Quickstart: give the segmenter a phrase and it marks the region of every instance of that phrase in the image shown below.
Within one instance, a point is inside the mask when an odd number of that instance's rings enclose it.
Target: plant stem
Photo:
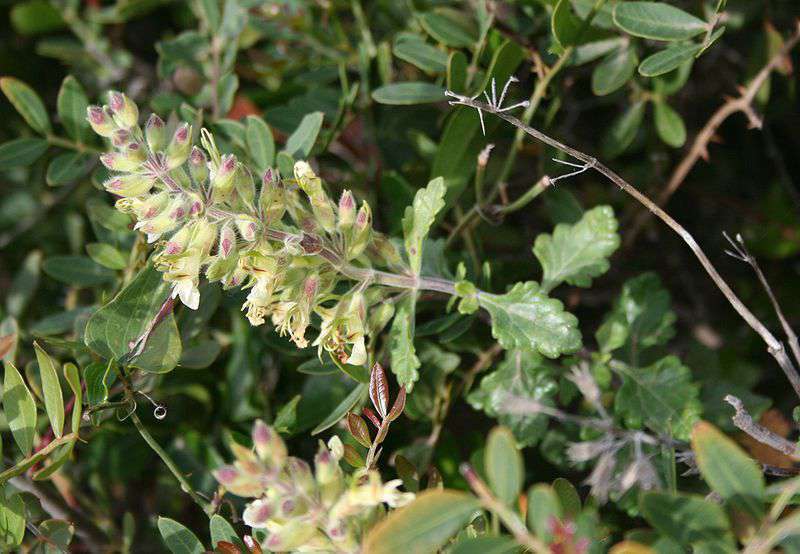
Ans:
[[[47,458],[47,456],[59,447],[77,439],[78,435],[74,433],[70,433],[52,441],[45,447],[29,456],[10,468],[0,473],[0,485],[12,478],[22,474],[28,469]]]
[[[80,153],[102,154],[104,151],[92,146],[81,143],[57,136],[53,135],[48,135],[46,139],[48,143],[54,146],[58,146],[64,148],[74,150]]]
[[[695,239],[687,230],[655,203],[620,176],[593,157],[562,143],[546,134],[524,123],[515,117],[486,104],[467,97],[450,93],[454,99],[451,104],[468,106],[497,116],[536,139],[581,161],[585,164],[586,169],[592,168],[604,176],[658,217],[684,241],[699,261],[711,279],[742,319],[760,336],[767,346],[767,350],[776,360],[792,385],[799,398],[800,396],[800,375],[788,355],[784,346],[750,310],[742,302],[719,273]]]
[[[213,515],[210,503],[206,501],[196,492],[169,455],[158,443],[142,423],[135,411],[129,416],[137,430],[148,445],[160,458],[180,484],[183,491],[187,493],[192,499],[209,517]]]

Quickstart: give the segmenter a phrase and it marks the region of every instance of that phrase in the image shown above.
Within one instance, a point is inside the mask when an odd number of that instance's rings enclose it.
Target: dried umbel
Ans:
[[[256,179],[250,170],[232,154],[221,154],[210,132],[203,128],[200,133],[201,146],[193,145],[191,126],[182,122],[170,133],[160,117],[151,115],[143,130],[138,124],[138,107],[123,93],[110,92],[108,106],[89,106],[86,119],[97,133],[110,139],[114,150],[101,155],[101,162],[114,173],[104,184],[106,190],[119,197],[115,207],[135,218],[135,228],[146,234],[148,242],[156,243],[155,265],[172,285],[172,295],[191,309],[197,309],[200,301],[199,283],[202,275],[226,288],[241,287],[250,290],[242,307],[252,325],[262,325],[269,318],[277,330],[302,348],[310,345],[306,333],[313,313],[321,317],[321,333],[312,341],[321,354],[327,350],[342,363],[357,365],[367,362],[366,334],[379,332],[392,315],[385,313],[387,291],[370,287],[370,267],[397,263],[402,259],[390,241],[372,229],[371,209],[365,202],[358,206],[352,192],[345,190],[337,204],[328,197],[321,180],[306,161],[297,161],[292,178],[282,179],[270,168]],[[379,325],[367,315],[375,305],[383,316]],[[358,281],[350,290],[342,293],[339,282]],[[359,276],[346,275],[346,266],[360,271]]]
[[[244,523],[256,530],[263,530],[265,537],[262,546],[271,551],[359,552],[362,538],[383,506],[400,507],[413,500],[414,494],[399,491],[400,479],[383,483],[377,471],[362,470],[346,476],[338,463],[344,454],[344,447],[338,437],[332,437],[327,446],[320,443],[313,470],[304,460],[288,456],[285,444],[275,430],[257,420],[252,431],[253,448],[249,449],[234,443],[232,449],[236,457],[232,465],[223,466],[213,473],[223,487],[235,495],[254,499],[246,505],[243,515]]]

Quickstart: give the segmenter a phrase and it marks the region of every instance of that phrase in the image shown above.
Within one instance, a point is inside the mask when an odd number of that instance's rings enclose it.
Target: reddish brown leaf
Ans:
[[[16,334],[11,334],[0,337],[0,359],[4,358],[12,348],[15,342],[16,338]]]
[[[343,457],[346,462],[350,465],[355,468],[361,468],[365,466],[365,460],[361,455],[353,446],[349,444],[345,444]]]
[[[381,426],[381,422],[370,408],[366,407],[361,411],[373,424],[378,430]]]
[[[371,444],[371,439],[368,427],[365,421],[359,416],[353,413],[348,413],[347,418],[347,426],[349,431],[356,441],[365,447],[369,448]]]
[[[406,391],[404,386],[402,386],[399,391],[394,403],[390,411],[387,416],[388,421],[393,421],[399,417],[403,412],[405,406],[406,400]]]
[[[370,398],[375,408],[382,418],[386,418],[389,401],[388,392],[388,384],[385,372],[380,364],[375,363],[372,368],[370,376],[369,391]]]
[[[242,554],[241,549],[233,543],[226,541],[219,541],[215,547],[215,551],[221,554]]]
[[[263,554],[262,550],[259,543],[250,535],[245,535],[243,538],[246,546],[248,547],[250,554]]]

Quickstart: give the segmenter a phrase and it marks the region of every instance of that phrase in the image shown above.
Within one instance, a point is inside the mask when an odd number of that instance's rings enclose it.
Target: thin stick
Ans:
[[[772,71],[776,69],[800,40],[800,21],[799,19],[795,33],[786,42],[779,52],[774,56],[768,62],[741,92],[737,98],[728,98],[711,117],[697,135],[687,153],[675,169],[665,187],[658,196],[656,202],[660,206],[664,206],[682,184],[689,173],[700,158],[708,159],[708,145],[716,134],[717,130],[728,117],[736,113],[740,112],[746,115],[752,128],[761,129],[762,122],[753,109],[752,103],[756,95]],[[627,247],[631,245],[650,216],[649,211],[643,211],[638,214],[633,223],[632,228],[625,241]]]
[[[779,436],[760,424],[754,421],[752,417],[746,410],[742,402],[738,397],[729,394],[723,399],[734,408],[736,412],[732,419],[735,426],[748,435],[760,443],[791,457],[796,460],[800,459],[795,443]]]
[[[774,293],[756,259],[748,250],[741,235],[737,233],[735,241],[726,233],[722,233],[735,250],[735,252],[726,251],[729,255],[750,265],[768,296],[772,304],[774,310],[787,337],[787,341],[793,354],[795,359],[795,363],[800,364],[800,344],[797,336],[786,318]]]
[[[695,255],[707,273],[734,309],[756,333],[760,336],[767,346],[768,351],[776,360],[791,383],[796,393],[800,398],[800,376],[782,344],[767,328],[742,302],[719,273],[692,235],[681,225],[655,203],[620,176],[593,157],[586,154],[559,141],[524,123],[514,116],[496,110],[486,104],[464,96],[447,91],[448,96],[455,98],[449,104],[462,105],[482,110],[501,118],[530,136],[589,165],[653,213],[682,238]]]

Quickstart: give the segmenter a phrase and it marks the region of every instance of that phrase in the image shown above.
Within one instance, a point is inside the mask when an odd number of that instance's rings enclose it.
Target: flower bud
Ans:
[[[171,230],[176,226],[176,221],[166,213],[162,213],[151,219],[141,220],[136,224],[134,228],[147,234],[147,242],[150,243],[155,242],[162,234]]]
[[[242,238],[249,242],[253,242],[257,238],[259,225],[257,220],[254,217],[245,215],[238,215],[234,221],[236,226]]]
[[[265,544],[266,548],[273,552],[296,551],[298,547],[310,541],[314,535],[319,533],[315,526],[302,519],[294,519],[271,532]]]
[[[221,227],[218,243],[218,255],[222,258],[226,258],[236,249],[236,235],[233,228],[229,223]]]
[[[320,448],[315,458],[315,480],[318,485],[321,499],[323,504],[330,505],[340,495],[343,488],[343,474],[338,462],[324,445],[320,443]]]
[[[151,114],[145,126],[145,134],[147,143],[151,151],[154,152],[160,151],[166,146],[166,127],[164,121],[156,114]]]
[[[141,143],[131,142],[121,151],[125,158],[137,167],[147,159],[147,153]]]
[[[255,185],[252,176],[249,171],[242,166],[238,166],[234,175],[234,186],[240,200],[247,206],[252,207],[255,194]]]
[[[282,468],[287,457],[287,449],[285,443],[276,431],[272,428],[268,426],[261,420],[257,420],[254,425],[252,433],[252,437],[256,453],[261,460],[273,467],[278,468]]]
[[[383,265],[392,266],[397,266],[402,264],[402,258],[395,244],[385,235],[373,231],[371,234],[372,239],[371,250],[380,260]]]
[[[274,508],[271,502],[265,498],[259,498],[247,505],[243,513],[243,519],[245,524],[253,528],[265,528],[269,519],[274,515]]]
[[[286,209],[284,195],[284,190],[282,186],[278,181],[275,172],[269,167],[262,177],[262,182],[259,200],[259,205],[265,221],[268,225],[278,221],[283,217]]]
[[[356,204],[352,192],[346,189],[341,195],[338,207],[338,217],[337,226],[340,232],[346,232],[351,229],[355,221],[355,216],[356,212],[355,207]]]
[[[212,186],[215,194],[227,195],[231,190],[233,183],[233,179],[237,165],[236,157],[232,154],[226,154],[222,156],[219,166],[214,175],[212,182]]]
[[[116,91],[109,91],[109,107],[114,116],[115,120],[119,126],[125,129],[129,129],[137,125],[138,121],[138,106],[124,94]]]
[[[168,241],[163,252],[168,255],[175,255],[184,252],[191,238],[193,231],[192,226],[188,225],[185,225],[178,230]]]
[[[309,466],[305,461],[298,458],[289,457],[286,462],[285,467],[292,483],[301,491],[306,495],[311,495],[316,487],[313,475]]]
[[[93,105],[87,107],[87,115],[86,119],[96,134],[105,137],[110,137],[113,132],[116,128],[116,126],[111,118],[100,106]]]
[[[132,139],[131,135],[129,131],[124,129],[117,129],[111,134],[112,145],[117,148],[121,149],[125,147],[130,143]]]
[[[126,197],[132,197],[141,196],[149,192],[153,185],[152,179],[143,175],[133,174],[118,175],[106,180],[103,184],[104,188],[109,192],[116,195]]]
[[[145,198],[140,204],[131,206],[133,212],[139,220],[147,219],[151,219],[155,217],[165,209],[169,200],[169,195],[165,190]]]
[[[100,156],[100,160],[103,165],[110,170],[121,172],[128,172],[136,170],[141,165],[141,161],[137,160],[138,156],[134,154],[133,156],[129,155],[129,148],[124,152],[107,152],[101,155]]]
[[[191,148],[191,127],[186,123],[182,123],[175,131],[166,151],[166,164],[168,169],[173,169],[178,167],[186,161],[189,155]]]
[[[189,158],[189,170],[192,177],[196,183],[201,184],[205,182],[208,177],[209,172],[208,169],[208,161],[203,151],[198,146],[193,146]]]
[[[188,215],[189,207],[188,199],[184,194],[179,194],[174,198],[165,212],[172,220],[177,221],[182,219]]]
[[[217,226],[205,218],[201,218],[196,220],[193,226],[194,232],[188,248],[199,252],[203,258],[208,255],[217,237]]]
[[[371,210],[368,204],[364,202],[358,212],[353,229],[351,234],[352,238],[347,250],[347,255],[348,259],[352,259],[358,257],[365,249],[369,243],[371,236],[371,223],[372,217]]]

